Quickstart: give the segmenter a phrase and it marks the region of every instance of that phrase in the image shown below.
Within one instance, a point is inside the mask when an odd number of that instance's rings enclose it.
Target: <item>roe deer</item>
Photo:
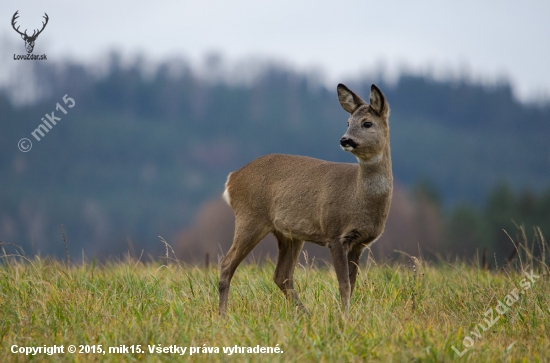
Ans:
[[[384,95],[375,85],[371,86],[370,105],[341,83],[337,87],[338,98],[342,108],[350,114],[347,131],[340,140],[341,148],[356,156],[358,164],[329,162],[308,157],[279,154],[266,155],[229,174],[223,196],[235,213],[235,232],[232,246],[221,262],[219,288],[219,314],[224,315],[227,308],[230,283],[236,268],[258,243],[270,232],[274,234],[278,242],[279,252],[274,277],[274,281],[284,294],[300,308],[307,311],[300,300],[294,287],[293,274],[304,241],[329,247],[339,286],[343,310],[347,312],[354,287],[358,268],[358,261],[364,248],[382,234],[389,211],[393,186],[391,163],[388,120],[390,109]]]

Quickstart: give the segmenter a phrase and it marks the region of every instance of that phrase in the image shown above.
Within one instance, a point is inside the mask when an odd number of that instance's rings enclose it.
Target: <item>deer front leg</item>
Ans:
[[[348,264],[350,283],[351,290],[350,291],[350,297],[352,296],[355,287],[358,270],[358,263],[364,249],[364,244],[359,244],[352,248],[348,253]]]
[[[350,296],[351,290],[348,262],[347,252],[344,247],[342,243],[339,241],[329,245],[331,255],[339,286],[339,289],[342,302],[342,307],[344,312],[347,313],[349,309]]]

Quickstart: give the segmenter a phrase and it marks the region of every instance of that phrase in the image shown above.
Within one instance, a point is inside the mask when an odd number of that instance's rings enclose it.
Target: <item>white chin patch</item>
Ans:
[[[348,146],[343,147],[342,145],[341,148],[345,151],[352,151],[354,148],[348,145]]]

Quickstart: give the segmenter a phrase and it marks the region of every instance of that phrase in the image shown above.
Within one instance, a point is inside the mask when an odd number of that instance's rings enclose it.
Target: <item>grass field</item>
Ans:
[[[550,290],[548,265],[531,257],[528,253],[521,253],[513,266],[497,271],[486,271],[473,264],[440,262],[430,265],[411,257],[411,263],[380,265],[369,259],[363,263],[347,318],[340,311],[338,289],[334,272],[330,267],[298,266],[296,270],[297,289],[311,315],[307,316],[296,312],[273,282],[274,263],[240,265],[233,280],[227,317],[219,318],[217,314],[218,269],[193,267],[177,263],[122,261],[99,264],[94,262],[67,266],[62,262],[37,257],[29,259],[4,256],[0,269],[0,361],[76,361],[214,361],[349,362],[372,361],[395,362],[490,362],[550,362]],[[31,357],[11,350],[24,352],[25,347],[48,347],[63,346],[64,353],[51,355],[39,353]],[[183,357],[176,353],[150,353],[148,349],[167,348],[174,345],[187,348]],[[279,353],[238,352],[234,346],[270,349]],[[77,353],[68,353],[69,345],[76,346]]]

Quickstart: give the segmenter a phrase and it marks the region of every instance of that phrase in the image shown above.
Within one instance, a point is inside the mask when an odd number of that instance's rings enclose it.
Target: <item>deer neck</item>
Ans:
[[[374,196],[378,197],[391,194],[393,182],[391,158],[389,145],[379,154],[375,155],[368,159],[358,159],[359,165],[359,169],[357,182],[360,193],[364,193],[365,197]]]

